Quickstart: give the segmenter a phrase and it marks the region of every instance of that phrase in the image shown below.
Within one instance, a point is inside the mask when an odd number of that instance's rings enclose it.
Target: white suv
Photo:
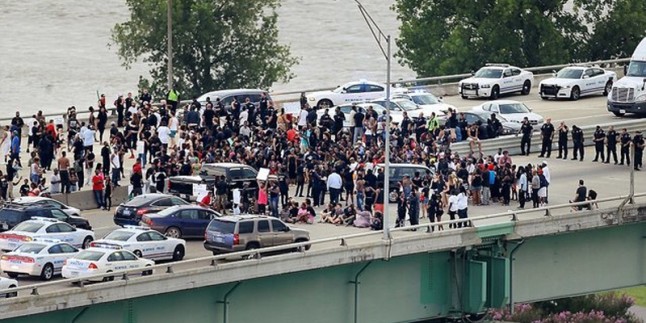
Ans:
[[[386,86],[383,84],[363,80],[358,81],[349,82],[331,91],[324,91],[314,92],[307,95],[309,106],[316,106],[320,109],[330,108],[336,105],[341,105],[349,103],[361,103],[386,96]],[[406,89],[391,87],[391,93],[403,93]]]
[[[501,94],[508,93],[519,92],[524,95],[529,95],[534,80],[533,73],[514,66],[506,64],[486,64],[486,66],[478,70],[472,77],[462,80],[458,84],[458,91],[463,99],[474,97],[485,97],[493,99],[497,99]]]

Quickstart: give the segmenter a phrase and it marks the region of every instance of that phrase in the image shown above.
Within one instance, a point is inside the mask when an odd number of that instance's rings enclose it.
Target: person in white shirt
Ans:
[[[527,195],[529,187],[529,184],[526,172],[524,167],[520,165],[519,169],[520,177],[518,183],[519,190],[518,194],[519,206],[520,209],[524,209],[525,202]]]
[[[53,194],[57,194],[61,193],[61,179],[57,167],[53,172],[52,176],[50,178],[50,193]]]
[[[169,137],[170,135],[171,146],[175,146],[176,142],[175,138],[177,135],[179,128],[179,121],[175,114],[171,114],[171,117],[170,117],[168,126],[170,130]]]
[[[95,132],[92,125],[89,125],[83,133],[82,131],[82,136],[84,144],[84,147],[87,153],[92,150],[92,148],[94,141]]]
[[[170,130],[166,124],[167,123],[162,123],[160,127],[157,130],[158,136],[162,144],[163,147],[167,149],[170,141]]]
[[[299,117],[298,122],[299,130],[302,130],[307,124],[307,119],[308,111],[305,109],[301,109],[299,113]]]
[[[458,210],[458,199],[457,192],[456,190],[452,190],[448,199],[448,213],[450,217],[450,220],[454,220]],[[449,225],[449,228],[453,228],[457,226],[453,223]]]
[[[240,112],[238,123],[241,124],[245,122],[248,122],[248,118],[249,114],[248,110],[246,108],[242,108],[244,109]]]
[[[545,178],[547,182],[548,186],[546,187],[545,198],[544,200],[545,204],[548,204],[548,190],[550,183],[551,185],[551,180],[550,171],[547,164],[547,161],[544,160],[542,163],[542,167],[543,175]]]
[[[328,190],[330,193],[330,202],[334,204],[338,204],[338,199],[341,193],[342,184],[343,184],[341,176],[335,171],[334,171],[328,176],[327,181],[327,186]]]
[[[468,199],[467,195],[466,190],[464,186],[460,186],[460,192],[457,197],[457,208],[458,208],[457,212],[460,219],[464,219],[468,218],[468,213],[467,215],[468,207]],[[469,221],[464,221],[466,222],[462,222],[458,223],[458,228],[470,226]]]
[[[118,150],[116,147],[110,157],[111,168],[112,182],[115,187],[120,185],[118,183],[120,179],[121,167],[121,162],[119,156]]]

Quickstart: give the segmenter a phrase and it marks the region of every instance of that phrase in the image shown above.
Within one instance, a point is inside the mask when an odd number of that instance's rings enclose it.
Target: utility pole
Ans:
[[[364,7],[358,0],[355,0],[361,13],[369,28],[375,40],[386,60],[387,65],[386,78],[386,117],[384,129],[385,140],[384,141],[384,178],[383,197],[384,201],[383,222],[383,239],[387,240],[390,239],[390,220],[388,207],[390,202],[389,178],[390,148],[390,119],[391,71],[391,35],[385,35]],[[386,49],[382,44],[382,38],[386,43]]]
[[[172,28],[172,0],[167,0],[167,54],[168,58],[167,71],[167,86],[169,91],[173,89],[173,61]]]

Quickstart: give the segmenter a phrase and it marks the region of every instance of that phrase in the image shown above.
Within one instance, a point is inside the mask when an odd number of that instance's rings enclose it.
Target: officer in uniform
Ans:
[[[594,153],[595,153],[593,162],[595,162],[599,160],[599,156],[600,154],[602,163],[604,159],[606,159],[603,155],[603,143],[606,138],[606,132],[599,126],[597,126],[597,130],[594,131],[594,139],[591,140],[594,141]]]
[[[628,133],[626,128],[623,128],[620,137],[621,151],[620,149],[621,156],[621,160],[619,164],[620,165],[624,165],[624,161],[625,159],[627,165],[630,166],[630,147],[631,141],[632,139],[630,134]]]
[[[578,127],[575,125],[573,125],[571,134],[574,147],[573,148],[573,156],[572,160],[577,160],[577,156],[580,156],[580,161],[583,161],[584,155],[584,146],[583,148],[584,136],[583,131]]]
[[[551,118],[547,118],[546,123],[542,125],[541,130],[542,144],[541,153],[538,157],[543,157],[546,155],[547,158],[550,158],[551,154],[553,138],[554,137],[555,129],[551,122]]]
[[[525,117],[521,126],[520,131],[522,135],[521,142],[521,155],[529,155],[530,153],[531,141],[531,137],[533,129],[527,117]],[[526,147],[527,149],[524,148]]]
[[[567,142],[568,144],[568,133],[569,131],[567,126],[565,122],[561,122],[557,132],[559,132],[558,143],[559,154],[556,159],[564,158],[562,159],[567,159],[568,151]]]
[[[633,137],[633,141],[632,142],[634,146],[634,170],[635,170],[639,171],[642,166],[642,160],[645,143],[644,139],[641,133],[641,131],[636,131],[636,135]]]
[[[606,136],[606,148],[607,146],[606,155],[606,159],[604,163],[608,164],[612,154],[612,156],[614,160],[614,164],[617,165],[618,164],[617,157],[616,147],[617,143],[617,139],[618,135],[613,126],[610,126]]]

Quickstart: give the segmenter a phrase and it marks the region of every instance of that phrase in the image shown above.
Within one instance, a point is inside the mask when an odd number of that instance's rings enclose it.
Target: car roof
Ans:
[[[22,223],[28,222],[32,222],[45,224],[62,223],[66,223],[53,218],[31,217],[33,218],[23,221]]]
[[[251,167],[249,166],[244,164],[238,163],[207,163],[203,166],[214,167],[228,168],[241,167]]]
[[[271,218],[265,215],[260,215],[246,214],[244,215],[230,215],[224,216],[214,219],[215,220],[221,220],[229,222],[237,222],[241,220],[258,219],[267,219]],[[276,218],[270,217],[274,220]]]
[[[148,227],[141,226],[125,225],[124,227],[113,230],[112,232],[117,231],[125,231],[138,233],[136,232],[142,232],[151,231],[152,229]]]
[[[14,203],[18,204],[29,203],[47,200],[55,200],[53,199],[44,197],[36,196],[25,196],[21,197],[18,197],[12,200],[10,203]]]
[[[496,100],[492,101],[489,101],[482,104],[482,105],[490,103],[505,104],[512,104],[521,103],[523,102],[512,100]]]
[[[198,97],[198,101],[200,99],[206,100],[206,97],[209,97],[214,102],[216,98],[225,96],[245,94],[252,93],[267,93],[269,92],[264,90],[258,89],[227,89],[225,90],[221,90],[211,91],[203,94]]]

